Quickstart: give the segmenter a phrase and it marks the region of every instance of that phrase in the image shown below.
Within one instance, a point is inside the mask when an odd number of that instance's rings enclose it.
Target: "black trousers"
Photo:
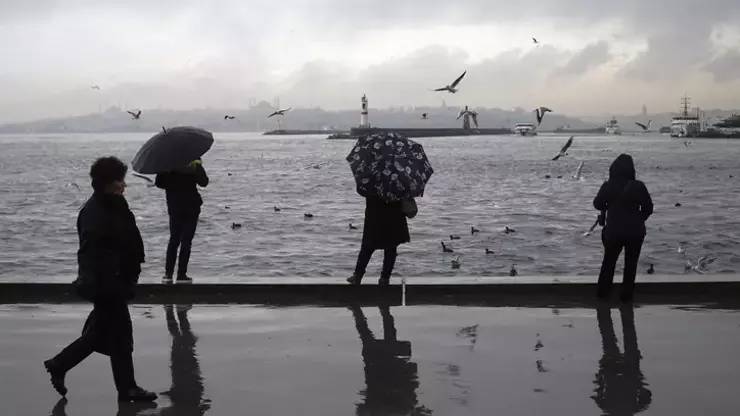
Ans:
[[[96,303],[89,317],[82,335],[52,359],[57,369],[65,373],[73,368],[94,352],[97,351],[109,355],[115,384],[119,393],[125,393],[130,389],[137,386],[134,375],[134,369],[132,357],[132,331],[131,320],[127,304],[123,301],[117,302]]]
[[[598,297],[605,297],[609,295],[612,285],[616,263],[623,248],[625,252],[624,258],[625,263],[623,272],[622,297],[630,298],[633,293],[637,267],[643,241],[643,237],[633,238],[615,238],[607,239],[602,234],[602,240],[604,247],[604,256],[598,281]]]
[[[384,249],[384,257],[381,275],[381,279],[386,280],[390,279],[394,267],[397,254],[397,245],[389,248]],[[361,279],[364,275],[368,264],[375,249],[363,244],[358,255],[355,271],[355,276]]]
[[[200,209],[195,210],[171,211],[169,215],[170,221],[170,236],[166,256],[165,275],[172,276],[174,271],[175,261],[177,257],[178,246],[179,248],[179,259],[177,276],[182,277],[186,276],[192,245],[192,241],[196,231]]]

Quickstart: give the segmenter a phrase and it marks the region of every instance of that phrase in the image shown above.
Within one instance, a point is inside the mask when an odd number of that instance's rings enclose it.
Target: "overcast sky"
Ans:
[[[507,108],[547,105],[560,112],[575,115],[637,113],[644,103],[651,112],[677,110],[680,97],[687,92],[700,107],[740,108],[740,2],[736,0],[628,0],[621,1],[571,0],[512,1],[370,0],[226,0],[222,1],[168,0],[87,1],[83,0],[0,0],[0,122],[87,113],[112,105],[139,108],[247,107],[251,99],[279,100],[284,107],[356,108],[363,92],[367,93],[372,107],[448,104]],[[447,84],[465,70],[469,70],[456,95],[428,91]],[[539,47],[532,42],[532,35],[540,41]]]

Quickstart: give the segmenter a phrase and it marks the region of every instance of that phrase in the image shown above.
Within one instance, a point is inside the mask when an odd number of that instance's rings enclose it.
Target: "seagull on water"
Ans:
[[[490,248],[485,248],[485,254],[495,254],[495,252],[494,251],[489,249]]]
[[[460,238],[460,236],[458,235],[452,235],[452,234],[448,237],[450,237],[450,240],[459,240]]]
[[[273,208],[275,213],[276,212],[280,212],[281,210],[282,209],[277,206],[275,206]]]
[[[270,118],[277,115],[281,116],[285,116],[285,113],[291,110],[293,108],[291,107],[287,107],[289,108],[281,109],[277,110],[266,117],[269,118]]]
[[[357,230],[357,227],[355,226],[351,223],[349,223],[349,230]]]
[[[458,90],[456,87],[466,74],[467,71],[464,71],[456,80],[449,85],[447,85],[444,87],[433,90],[434,91],[440,92],[442,91],[446,91],[453,94],[457,92]]]
[[[448,253],[452,253],[455,251],[451,248],[446,246],[443,241],[441,243],[443,251],[443,252]]]
[[[136,120],[140,119],[140,118],[142,111],[140,110],[136,111],[138,112],[128,111],[126,112],[128,113],[132,116],[132,120]]]
[[[473,226],[471,226],[471,235],[473,235],[480,232],[481,231]]]
[[[516,231],[516,230],[507,226],[505,226],[505,231],[504,229],[505,234],[515,233]]]
[[[518,272],[516,268],[516,264],[512,264],[511,269],[510,267],[509,275],[513,277],[518,275]]]
[[[455,259],[451,260],[451,267],[454,269],[459,269],[461,264],[460,256],[457,256]]]
[[[571,146],[573,142],[574,136],[570,136],[570,137],[563,147],[561,149],[559,152],[552,160],[555,161],[564,156],[567,155],[567,151]]]
[[[547,107],[541,106],[537,108],[534,111],[536,115],[538,126],[540,125],[544,117],[546,112],[552,112],[552,110]]]
[[[635,122],[636,125],[640,127],[641,127],[644,132],[648,132],[649,131],[651,126],[652,120],[650,120],[646,123],[648,124],[644,124],[639,122]]]
[[[648,274],[654,274],[655,272],[654,268],[654,264],[651,263],[650,266],[646,272]]]

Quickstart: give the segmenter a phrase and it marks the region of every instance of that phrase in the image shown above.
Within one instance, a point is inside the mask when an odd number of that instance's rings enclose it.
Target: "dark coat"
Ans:
[[[384,249],[398,246],[400,244],[409,242],[410,238],[407,221],[401,207],[401,202],[394,202],[388,203],[376,197],[367,197],[363,230],[363,237],[362,242],[363,246],[375,249]]]
[[[201,164],[197,164],[194,168],[185,168],[180,170],[157,174],[155,182],[156,186],[166,191],[166,196],[169,213],[186,211],[187,212],[198,211],[203,202],[196,186],[206,187],[210,180]]]
[[[133,297],[135,287],[141,271],[141,265],[145,260],[144,246],[133,215],[124,197],[95,192],[85,204],[78,215],[77,228],[79,238],[78,261],[78,277],[75,283],[82,297],[95,302],[108,301],[124,302]]]
[[[606,211],[606,221],[603,233],[605,238],[610,240],[641,239],[646,235],[645,222],[653,212],[653,204],[649,193],[643,182],[635,179],[635,173],[632,159],[627,155],[620,155],[611,166],[609,180],[603,183],[593,202],[594,207],[598,210]]]

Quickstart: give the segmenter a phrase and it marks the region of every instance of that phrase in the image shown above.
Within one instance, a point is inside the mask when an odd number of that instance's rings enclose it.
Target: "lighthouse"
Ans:
[[[361,99],[361,116],[359,128],[369,128],[370,126],[368,119],[368,101],[365,94],[364,93]]]

